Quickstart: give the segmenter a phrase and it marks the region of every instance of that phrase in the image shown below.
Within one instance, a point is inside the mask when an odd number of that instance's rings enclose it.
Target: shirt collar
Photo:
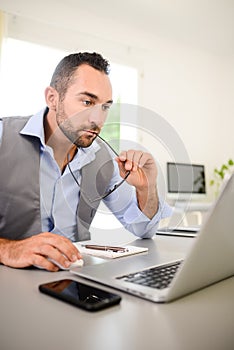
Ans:
[[[44,130],[43,122],[45,109],[43,109],[31,117],[28,121],[24,127],[20,132],[20,134],[32,136],[39,138],[43,147],[45,147],[45,143]]]

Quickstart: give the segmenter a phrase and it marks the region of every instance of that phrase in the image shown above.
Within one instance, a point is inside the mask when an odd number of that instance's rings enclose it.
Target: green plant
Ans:
[[[219,195],[220,187],[226,177],[232,172],[234,164],[234,161],[231,159],[229,159],[228,162],[221,165],[220,169],[216,168],[214,169],[213,173],[213,177],[210,181],[210,186],[214,187],[215,189],[215,196]]]
[[[120,117],[121,103],[120,98],[118,98],[116,103],[112,106],[108,114],[108,117],[101,132],[101,136],[109,142],[110,142],[112,146],[118,153],[119,151],[120,137]]]

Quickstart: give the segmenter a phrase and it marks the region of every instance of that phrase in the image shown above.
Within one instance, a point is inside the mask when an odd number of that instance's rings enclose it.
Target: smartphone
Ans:
[[[90,311],[97,311],[108,307],[114,305],[119,304],[121,300],[120,296],[116,294],[108,292],[104,290],[69,279],[60,280],[39,285],[40,292],[44,293],[74,305],[80,308]]]

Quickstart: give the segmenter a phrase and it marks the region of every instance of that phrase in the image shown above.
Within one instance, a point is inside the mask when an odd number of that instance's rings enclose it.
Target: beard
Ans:
[[[56,120],[59,128],[62,132],[69,140],[72,143],[78,147],[80,147],[84,148],[89,147],[96,138],[98,133],[100,132],[100,128],[94,123],[81,124],[76,127],[74,126],[78,124],[77,121],[78,117],[79,119],[79,114],[76,114],[76,115],[72,117],[68,117],[64,110],[63,105],[61,102],[59,105],[58,111],[56,115]],[[82,116],[82,111],[81,114]]]

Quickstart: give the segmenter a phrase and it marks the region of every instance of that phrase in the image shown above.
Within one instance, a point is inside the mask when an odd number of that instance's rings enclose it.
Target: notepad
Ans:
[[[148,248],[144,247],[139,247],[128,245],[127,245],[123,247],[127,250],[123,252],[115,252],[107,250],[103,250],[87,249],[86,247],[82,246],[82,244],[78,242],[74,243],[74,244],[80,252],[81,254],[85,254],[97,257],[114,259],[128,256],[146,252],[148,251]]]

